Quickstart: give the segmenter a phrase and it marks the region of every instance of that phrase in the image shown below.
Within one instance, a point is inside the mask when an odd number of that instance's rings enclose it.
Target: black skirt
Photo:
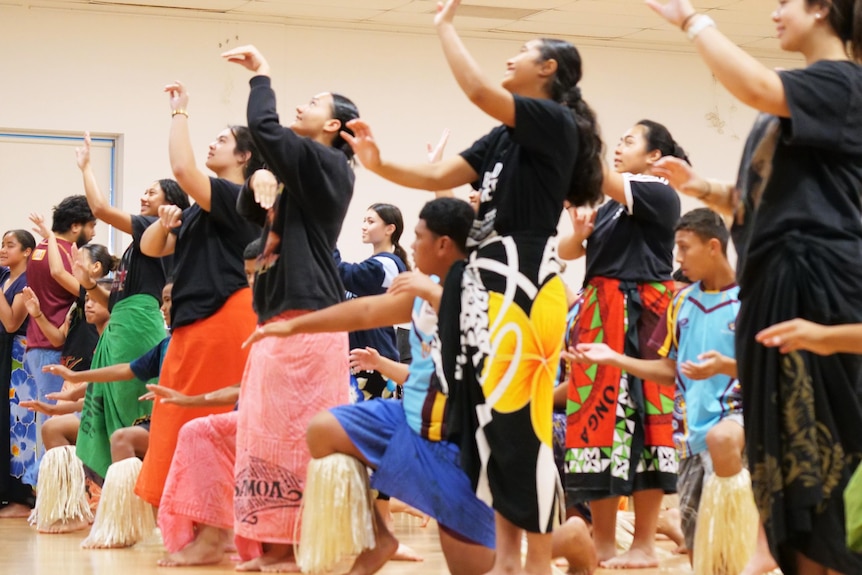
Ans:
[[[826,567],[845,573],[862,573],[862,556],[846,549],[843,491],[862,456],[862,356],[842,354],[821,356],[806,352],[781,353],[775,348],[766,348],[755,341],[755,335],[767,326],[797,317],[823,324],[862,323],[862,243],[824,240],[794,232],[766,250],[764,245],[750,251],[741,282],[741,309],[738,317],[736,351],[744,404],[746,441],[755,497],[772,552],[785,574],[795,573],[797,552]]]

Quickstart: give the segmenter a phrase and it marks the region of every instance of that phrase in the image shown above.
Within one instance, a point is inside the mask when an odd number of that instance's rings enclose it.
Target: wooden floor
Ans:
[[[233,573],[233,565],[227,555],[223,562],[215,566],[173,569],[156,567],[156,562],[162,555],[164,549],[157,543],[140,544],[130,549],[116,550],[82,550],[79,546],[87,531],[60,535],[39,534],[22,519],[2,519],[0,523],[0,575],[138,575],[156,573],[162,574],[176,572],[182,575],[210,574],[220,572]],[[448,572],[439,546],[435,523],[423,529],[418,519],[396,513],[396,534],[402,542],[410,546],[426,559],[420,563],[389,562],[380,573],[387,575],[444,575]],[[673,556],[662,548],[662,563],[657,569],[623,571],[634,575],[690,575],[687,557]],[[620,571],[598,570],[597,575],[621,574]],[[661,547],[669,548],[668,541]]]

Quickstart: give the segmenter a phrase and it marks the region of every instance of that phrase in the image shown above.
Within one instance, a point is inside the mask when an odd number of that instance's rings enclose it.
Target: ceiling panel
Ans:
[[[464,0],[455,22],[466,36],[523,39],[528,36],[547,35],[577,39],[578,43],[589,44],[591,39],[603,46],[618,44],[629,48],[660,49],[671,51],[692,52],[693,48],[684,35],[648,9],[642,0]],[[187,18],[199,10],[202,17],[247,20],[267,22],[286,21],[298,25],[377,30],[397,30],[423,34],[434,34],[432,22],[437,0],[0,0],[5,5],[61,7],[67,9],[138,13],[166,14],[173,10]],[[709,12],[727,36],[757,56],[781,56],[770,15],[776,6],[774,0],[693,0],[697,10]]]

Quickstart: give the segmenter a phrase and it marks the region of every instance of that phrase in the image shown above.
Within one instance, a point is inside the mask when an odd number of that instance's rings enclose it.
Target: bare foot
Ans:
[[[391,556],[390,560],[395,561],[418,562],[424,561],[424,558],[407,545],[399,543],[395,553]]]
[[[38,532],[43,533],[57,534],[60,533],[68,533],[84,529],[89,526],[89,522],[84,519],[75,519],[71,520],[63,520],[57,521],[44,529],[38,529]]]
[[[27,505],[16,503],[10,503],[1,509],[0,510],[0,519],[5,518],[27,518],[31,513],[31,508]]]
[[[657,524],[657,533],[665,536],[678,546],[672,552],[675,554],[687,554],[688,550],[685,542],[685,538],[681,528],[681,521],[679,509],[672,508],[660,511]]]
[[[263,543],[263,555],[246,562],[236,565],[236,571],[245,572],[275,572],[300,571],[296,564],[292,544],[285,544]]]
[[[421,527],[426,527],[430,521],[430,516],[415,508],[397,499],[390,499],[390,510],[392,513],[401,512],[418,518],[422,520]]]
[[[609,545],[595,544],[596,557],[599,565],[602,566],[605,562],[613,560],[617,557],[616,543],[613,540]]]
[[[136,543],[128,543],[130,544],[122,543],[107,544],[103,543],[87,543],[87,539],[81,544],[81,548],[88,549],[114,549],[127,548],[132,546]]]
[[[351,568],[348,575],[370,575],[376,572],[395,554],[399,547],[399,543],[389,531],[385,533],[379,533],[375,547],[364,551],[358,555]]]
[[[633,547],[626,552],[612,559],[605,561],[600,561],[600,566],[607,569],[641,569],[658,567],[659,563],[654,548],[646,549]]]
[[[158,561],[158,565],[162,567],[175,567],[199,565],[212,565],[222,561],[226,535],[223,530],[209,525],[200,525],[194,540],[178,552],[169,554],[164,558]]]
[[[554,557],[564,557],[568,565],[568,573],[575,575],[591,575],[598,566],[596,551],[590,531],[584,520],[578,517],[572,517],[554,531],[552,541],[552,553]]]

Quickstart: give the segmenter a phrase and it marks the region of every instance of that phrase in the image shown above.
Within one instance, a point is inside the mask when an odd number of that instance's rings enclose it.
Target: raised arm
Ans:
[[[394,295],[387,293],[379,295],[357,298],[311,313],[302,315],[289,320],[270,322],[256,329],[244,344],[245,347],[264,337],[272,336],[285,337],[300,333],[322,333],[365,330],[410,322],[414,297],[408,294]]]
[[[149,225],[142,236],[139,244],[142,254],[152,257],[163,257],[174,253],[176,245],[176,237],[172,230],[181,226],[182,210],[176,205],[161,205],[159,209],[159,220]]]
[[[365,168],[394,183],[406,187],[431,191],[446,190],[470,183],[478,179],[478,174],[460,155],[436,163],[418,164],[409,166],[382,160],[370,126],[360,119],[349,121],[348,125],[355,134],[344,132],[340,134],[350,144],[356,156]]]
[[[51,323],[41,310],[40,304],[38,298],[30,287],[25,287],[22,292],[24,305],[32,320],[36,322],[38,326],[51,345],[58,348],[64,345],[66,338],[66,329],[64,329],[65,324],[59,328]]]
[[[47,240],[47,253],[51,277],[61,285],[65,289],[77,297],[80,291],[80,284],[77,278],[70,272],[66,268],[54,232],[47,227],[44,222],[44,218],[39,214],[35,213],[31,213],[29,218],[34,225],[33,230]]]
[[[643,379],[657,382],[662,385],[675,385],[676,362],[670,359],[664,358],[653,360],[646,360],[630,357],[613,350],[605,344],[588,344],[584,343],[570,348],[562,353],[564,359],[577,363],[607,365],[616,367]]]
[[[647,4],[662,17],[675,26],[689,30],[699,30],[693,41],[701,57],[710,69],[715,77],[727,90],[743,103],[758,110],[781,117],[790,117],[783,85],[777,73],[764,65],[733,43],[712,24],[708,24],[707,15],[697,14],[689,0],[672,0],[665,2],[657,0],[646,0]]]
[[[469,53],[458,35],[453,22],[456,10],[460,4],[460,0],[449,0],[444,4],[438,2],[438,10],[434,21],[444,54],[455,79],[470,101],[487,114],[511,128],[515,126],[515,109],[514,96],[497,83],[490,82]]]
[[[184,191],[204,210],[208,212],[211,208],[211,184],[208,176],[197,167],[189,134],[188,119],[188,104],[189,96],[185,87],[179,81],[165,87],[164,91],[170,94],[170,105],[172,113],[169,141],[169,155],[172,171],[176,180]]]
[[[100,192],[91,164],[91,140],[89,132],[84,133],[84,145],[76,149],[76,158],[77,164],[82,173],[84,188],[88,204],[95,217],[128,234],[132,234],[132,219],[131,215],[111,205]]]

